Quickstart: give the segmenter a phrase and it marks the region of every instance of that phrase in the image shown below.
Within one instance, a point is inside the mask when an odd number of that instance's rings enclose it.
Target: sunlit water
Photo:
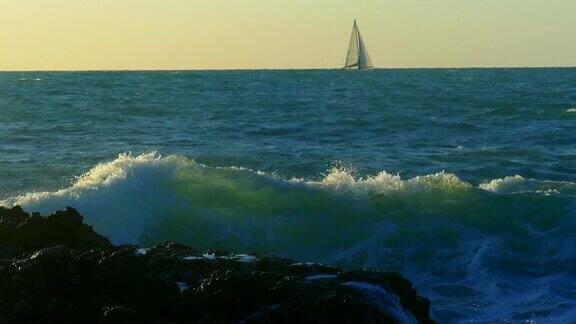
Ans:
[[[534,69],[446,70],[379,70],[368,72],[316,71],[60,73],[0,73],[0,201],[5,205],[22,204],[27,210],[47,213],[68,205],[78,208],[94,228],[118,243],[132,242],[147,246],[167,238],[203,248],[219,247],[240,252],[254,251],[345,266],[393,269],[413,281],[421,294],[432,300],[434,318],[442,322],[534,321],[539,322],[576,321],[576,79],[576,69]]]

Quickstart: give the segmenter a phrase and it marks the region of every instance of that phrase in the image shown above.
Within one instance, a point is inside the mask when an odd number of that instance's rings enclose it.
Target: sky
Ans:
[[[179,69],[335,68],[343,66],[353,21],[357,19],[360,30],[376,68],[433,67],[576,66],[576,0],[0,0],[0,70],[92,70]]]

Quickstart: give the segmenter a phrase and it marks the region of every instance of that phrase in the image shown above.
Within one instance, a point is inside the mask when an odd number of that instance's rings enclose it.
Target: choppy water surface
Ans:
[[[28,211],[48,212],[70,205],[79,209],[91,225],[117,243],[131,242],[146,245],[168,238],[201,247],[219,247],[243,252],[253,251],[345,266],[383,268],[399,271],[415,283],[420,293],[433,300],[433,317],[442,322],[536,321],[541,322],[576,321],[576,69],[380,70],[363,73],[329,71],[134,72],[70,73],[0,73],[0,199],[4,205],[22,204]]]

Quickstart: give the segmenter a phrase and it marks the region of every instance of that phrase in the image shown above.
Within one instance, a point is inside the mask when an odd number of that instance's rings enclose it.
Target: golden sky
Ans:
[[[0,0],[0,70],[179,69],[278,68],[336,68],[343,65],[353,20],[357,18],[360,29],[372,59],[377,67],[480,67],[503,66],[576,66],[576,0]]]

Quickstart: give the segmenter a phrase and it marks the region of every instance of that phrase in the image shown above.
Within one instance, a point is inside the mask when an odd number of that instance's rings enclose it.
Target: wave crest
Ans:
[[[36,211],[46,214],[70,206],[77,208],[85,216],[87,223],[95,227],[97,231],[109,236],[116,243],[136,242],[150,221],[163,214],[164,209],[169,207],[173,200],[169,193],[164,192],[164,188],[169,187],[172,180],[178,173],[189,166],[190,161],[184,157],[174,156],[162,157],[153,152],[136,156],[127,153],[121,154],[113,161],[98,164],[75,180],[70,187],[55,191],[28,193],[1,201],[0,205],[9,206],[19,205],[28,211]]]
[[[531,179],[526,179],[520,175],[515,175],[489,181],[489,182],[480,183],[479,188],[490,192],[500,194],[534,193],[547,195],[558,194],[563,194],[568,195],[576,193],[576,184],[571,182],[559,181],[542,181]]]
[[[368,219],[385,219],[402,213],[407,218],[423,213],[465,213],[468,202],[486,198],[480,193],[486,191],[498,194],[508,194],[521,192],[554,193],[562,190],[573,191],[575,186],[571,183],[545,182],[524,179],[520,176],[507,177],[483,183],[476,187],[460,179],[456,175],[444,172],[403,180],[399,174],[391,174],[384,171],[372,176],[357,179],[352,171],[344,168],[334,168],[318,181],[308,181],[301,179],[288,180],[261,172],[237,167],[215,168],[202,165],[185,157],[173,155],[161,156],[154,152],[136,156],[126,153],[109,162],[98,164],[75,180],[70,187],[50,192],[33,192],[6,199],[0,203],[6,206],[21,205],[28,211],[47,213],[70,206],[77,208],[86,218],[87,222],[117,243],[139,243],[146,237],[172,239],[169,233],[158,234],[157,227],[168,219],[176,217],[192,220],[187,226],[205,227],[206,223],[232,230],[238,226],[245,227],[241,232],[250,238],[248,224],[233,224],[241,219],[245,222],[263,222],[269,224],[290,215],[296,219],[304,217],[316,219],[322,214],[333,220],[362,216]]]
[[[382,194],[398,192],[417,193],[437,191],[441,190],[450,191],[466,190],[471,188],[471,185],[461,180],[453,174],[442,172],[430,175],[420,176],[406,180],[402,180],[399,174],[394,175],[383,171],[374,176],[369,176],[365,178],[356,179],[351,171],[345,169],[333,168],[320,182],[308,182],[310,186],[332,190],[338,192],[351,192],[359,194]]]

